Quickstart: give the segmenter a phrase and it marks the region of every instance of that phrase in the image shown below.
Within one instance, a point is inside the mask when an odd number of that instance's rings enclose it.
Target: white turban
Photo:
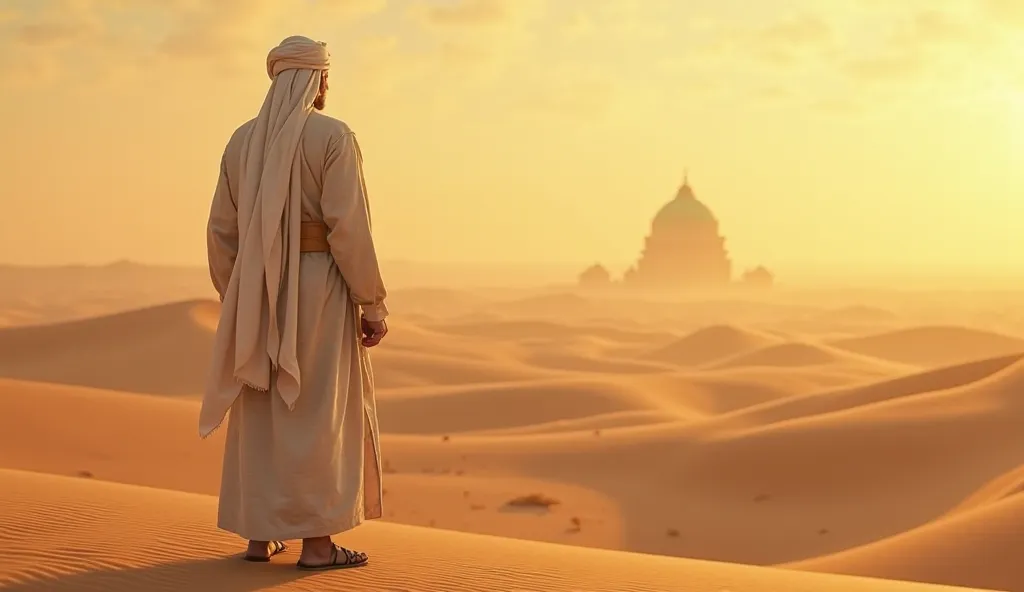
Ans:
[[[327,70],[330,66],[330,54],[324,42],[318,42],[302,36],[293,36],[285,39],[276,47],[271,50],[267,57],[267,69],[268,75],[272,80],[283,71],[292,69]]]

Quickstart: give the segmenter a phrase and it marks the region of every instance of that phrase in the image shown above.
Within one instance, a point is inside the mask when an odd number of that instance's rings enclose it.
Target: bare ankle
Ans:
[[[318,554],[328,551],[333,545],[330,535],[325,537],[320,537],[303,539],[303,552],[307,551]]]

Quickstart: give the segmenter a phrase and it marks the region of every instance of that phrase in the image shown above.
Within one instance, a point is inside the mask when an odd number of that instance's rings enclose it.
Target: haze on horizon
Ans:
[[[6,215],[0,221],[0,262],[30,265],[130,261],[195,265],[205,264],[205,224],[220,154],[231,130],[257,112],[267,86],[265,52],[288,34],[303,34],[328,41],[334,60],[327,113],[348,121],[363,143],[380,252],[388,260],[625,264],[635,258],[654,212],[673,195],[686,167],[697,195],[717,214],[737,271],[763,262],[781,277],[832,270],[838,275],[967,274],[1017,277],[1024,260],[1024,157],[1024,5],[1014,0],[834,0],[826,4],[815,0],[557,0],[305,0],[300,11],[281,0],[148,0],[3,0],[0,4],[0,106],[8,115],[1,155]]]

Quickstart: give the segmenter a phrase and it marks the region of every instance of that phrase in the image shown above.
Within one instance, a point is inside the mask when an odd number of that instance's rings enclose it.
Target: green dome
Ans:
[[[697,200],[690,186],[685,182],[679,189],[675,198],[660,209],[652,223],[652,231],[657,232],[661,230],[670,232],[677,229],[683,229],[697,227],[704,227],[717,228],[718,222],[707,206]]]

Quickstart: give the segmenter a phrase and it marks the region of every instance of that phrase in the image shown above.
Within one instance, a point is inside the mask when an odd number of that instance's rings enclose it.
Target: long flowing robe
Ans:
[[[223,375],[222,388],[205,396],[199,434],[206,436],[215,429],[229,412],[217,526],[251,540],[284,540],[332,535],[382,515],[380,451],[372,372],[367,350],[361,345],[360,313],[371,321],[386,318],[385,291],[373,243],[361,153],[355,136],[344,123],[314,111],[304,125],[291,174],[291,184],[301,195],[301,220],[326,222],[331,253],[297,253],[298,268],[296,356],[301,384],[299,396],[290,404],[278,394],[275,379],[266,392],[226,379],[231,376],[233,359],[215,360],[211,375]],[[214,285],[223,300],[235,271],[239,234],[237,198],[245,137],[250,134],[255,119],[238,128],[225,149],[208,225],[209,268]],[[285,241],[288,259],[298,247],[298,237]]]

